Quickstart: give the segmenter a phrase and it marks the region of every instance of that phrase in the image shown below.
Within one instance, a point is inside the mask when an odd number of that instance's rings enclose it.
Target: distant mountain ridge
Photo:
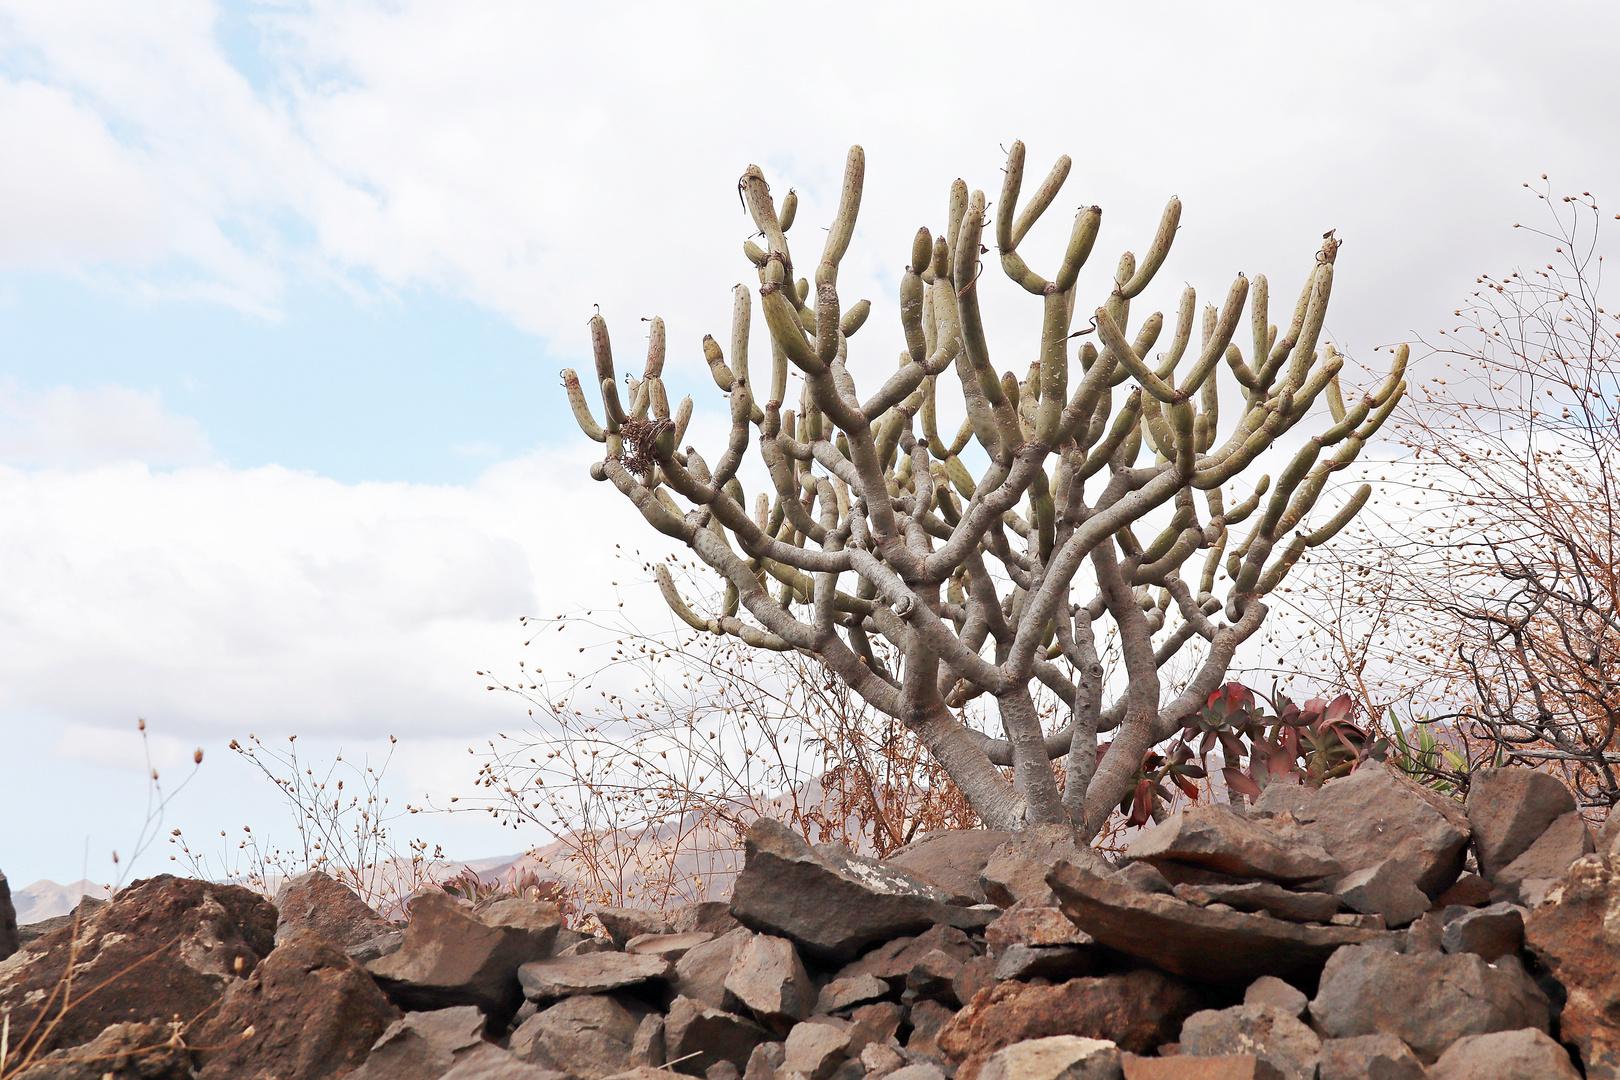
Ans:
[[[71,912],[81,898],[88,895],[103,900],[111,895],[110,887],[85,879],[65,886],[44,878],[28,886],[11,892],[18,925],[26,925]]]

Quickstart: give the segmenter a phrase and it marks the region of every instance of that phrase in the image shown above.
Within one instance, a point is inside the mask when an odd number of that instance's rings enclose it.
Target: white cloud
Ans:
[[[0,205],[9,208],[0,218],[0,265],[70,269],[111,259],[138,265],[163,254],[163,236],[158,219],[157,197],[139,159],[108,130],[102,116],[76,103],[67,91],[31,80],[12,82],[0,78],[0,131],[5,132],[6,152],[0,155]]]
[[[0,463],[75,467],[135,459],[152,465],[194,464],[209,461],[212,455],[208,439],[195,419],[165,413],[160,394],[111,385],[88,389],[61,386],[35,392],[0,381]]]
[[[193,273],[144,276],[136,287],[206,295],[273,310],[286,273],[457,291],[549,337],[563,356],[583,353],[583,319],[598,301],[625,339],[641,315],[669,317],[677,365],[697,365],[697,337],[726,324],[729,286],[748,272],[737,249],[748,229],[731,187],[748,161],[803,195],[800,262],[810,264],[848,143],[862,141],[870,157],[863,224],[843,277],[848,291],[877,301],[872,363],[886,365],[893,333],[892,284],[918,223],[940,224],[949,179],[961,174],[996,198],[1004,143],[1025,138],[1034,172],[1065,151],[1078,163],[1059,208],[1098,201],[1106,210],[1092,284],[1100,289],[1119,250],[1143,246],[1168,195],[1186,200],[1182,234],[1155,305],[1170,302],[1182,279],[1219,294],[1236,270],[1267,272],[1286,294],[1327,227],[1347,238],[1332,328],[1355,349],[1432,328],[1481,269],[1501,263],[1510,223],[1527,209],[1517,184],[1546,170],[1575,187],[1615,174],[1620,150],[1592,135],[1616,104],[1605,51],[1618,15],[1603,4],[1562,5],[1578,36],[1545,11],[1487,3],[1461,24],[1444,9],[1362,3],[1315,9],[1259,3],[1177,8],[1011,4],[986,21],[979,5],[942,3],[921,19],[908,9],[834,4],[811,22],[788,10],[740,17],[724,6],[335,3],[250,8],[269,76],[258,89],[230,64],[216,39],[217,8],[208,3],[11,3],[0,32],[54,94],[71,96],[76,124],[115,132],[162,211],[108,208],[138,234],[159,220],[166,253]],[[1036,319],[1023,296],[992,272],[990,316],[1018,314],[1001,353],[1026,353]],[[57,145],[40,144],[28,176],[81,176],[71,123]],[[1037,262],[1049,261],[1067,229],[1057,221],[1027,245]]]
[[[533,457],[496,465],[470,487],[338,482],[273,466],[243,471],[214,465],[156,472],[138,463],[109,464],[77,471],[0,469],[0,593],[8,597],[0,622],[0,707],[12,716],[44,715],[78,726],[72,741],[90,744],[89,729],[122,733],[139,714],[181,741],[272,731],[332,739],[386,732],[449,739],[474,738],[523,718],[515,700],[486,692],[476,670],[561,659],[560,643],[542,641],[529,651],[518,619],[613,603],[615,579],[629,585],[638,562],[614,560],[615,540],[646,540],[622,497],[587,478],[581,454]],[[631,589],[625,596],[649,620],[660,618],[657,596]]]

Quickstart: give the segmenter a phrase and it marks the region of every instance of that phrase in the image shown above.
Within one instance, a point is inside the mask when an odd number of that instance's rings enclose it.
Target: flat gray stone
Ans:
[[[605,952],[567,957],[553,957],[527,963],[518,968],[517,976],[525,997],[537,1000],[561,998],[585,994],[598,994],[655,980],[670,981],[675,974],[675,965],[664,957],[611,952]]]
[[[1100,944],[1158,968],[1204,982],[1242,986],[1265,974],[1281,976],[1322,965],[1340,946],[1390,938],[1387,932],[1347,927],[1304,925],[1253,914],[1197,907],[1171,897],[1143,893],[1072,866],[1060,865],[1047,877],[1066,915]]]
[[[1060,1035],[1022,1041],[997,1051],[986,1059],[978,1074],[979,1080],[1119,1080],[1123,1075],[1121,1050],[1111,1041],[1071,1035]]]
[[[1260,878],[1278,882],[1296,883],[1342,873],[1345,869],[1323,848],[1319,839],[1307,830],[1283,827],[1291,818],[1252,820],[1217,806],[1192,804],[1170,815],[1165,821],[1143,831],[1127,845],[1126,854],[1131,859],[1156,863],[1168,861],[1190,864],[1245,878]]]
[[[1464,909],[1442,924],[1441,939],[1443,951],[1450,953],[1472,952],[1490,963],[1501,956],[1519,953],[1524,943],[1523,909],[1507,903],[1498,903],[1482,909]]]
[[[1573,811],[1555,820],[1524,852],[1496,874],[1493,880],[1493,898],[1512,901],[1529,908],[1538,907],[1553,887],[1562,881],[1574,861],[1595,851],[1594,839],[1580,812]]]

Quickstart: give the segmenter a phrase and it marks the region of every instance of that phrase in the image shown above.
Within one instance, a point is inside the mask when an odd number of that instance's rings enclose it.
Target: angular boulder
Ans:
[[[753,938],[754,934],[744,927],[738,927],[724,935],[694,947],[686,952],[676,964],[673,985],[675,993],[714,1008],[724,1010],[735,1002],[727,996],[725,985],[735,955]]]
[[[75,939],[72,925],[62,926],[10,957],[0,969],[0,1012],[10,1012],[12,1054],[38,1053],[87,1042],[115,1023],[167,1022],[179,1015],[186,1023],[209,1012],[232,983],[248,975],[272,949],[276,912],[267,900],[244,888],[162,875],[133,883],[82,921]],[[71,956],[75,999],[64,1012],[60,1007],[59,988]],[[44,1013],[43,1020],[33,1039],[23,1035]]]
[[[701,901],[680,906],[668,914],[669,930],[674,933],[706,932],[718,937],[737,929],[739,925],[731,915],[729,902],[720,901]]]
[[[671,929],[662,914],[633,908],[604,906],[595,908],[591,912],[606,931],[616,948],[623,949],[629,940],[643,935],[668,933]]]
[[[637,1035],[645,1018],[651,1014],[646,1006],[627,1003],[609,996],[589,995],[565,999],[525,1020],[509,1037],[510,1052],[521,1061],[575,1075],[580,1080],[595,1080],[653,1062],[635,1059]]]
[[[772,819],[760,818],[745,834],[745,865],[736,880],[730,911],[738,921],[754,930],[790,939],[807,955],[826,962],[845,963],[871,945],[901,935],[914,934],[936,924],[978,928],[990,921],[988,912],[952,904],[950,895],[900,867],[855,855],[838,845],[809,846],[795,831]]]
[[[862,975],[871,975],[884,980],[897,989],[904,986],[914,968],[922,958],[931,952],[938,951],[963,964],[977,955],[978,949],[963,931],[950,926],[937,926],[916,937],[900,937],[886,942],[841,969],[836,975],[841,978]]]
[[[1030,946],[1095,945],[1095,940],[1076,926],[1056,907],[1026,905],[1021,903],[1009,908],[985,929],[985,942],[991,952],[998,953],[1015,944]]]
[[[1514,957],[1504,957],[1494,966],[1472,953],[1453,954],[1435,953],[1401,954],[1380,946],[1353,946],[1338,950],[1325,966],[1309,1012],[1319,1028],[1328,1038],[1391,1033],[1405,1042],[1422,1061],[1432,1062],[1451,1044],[1465,1036],[1532,1027],[1547,1030],[1550,1020],[1550,1002]]]
[[[1501,956],[1519,953],[1524,943],[1523,909],[1507,903],[1498,903],[1482,909],[1468,909],[1458,912],[1442,925],[1441,942],[1443,951],[1450,953],[1472,952],[1490,963]]]
[[[1255,820],[1240,816],[1228,808],[1196,803],[1175,812],[1160,823],[1142,831],[1126,848],[1127,857],[1156,864],[1168,861],[1199,866],[1238,877],[1296,883],[1342,873],[1345,869],[1322,848],[1320,840],[1307,829],[1278,827],[1286,818]]]
[[[1175,1038],[1183,1020],[1197,1010],[1202,1002],[1197,990],[1185,982],[1152,969],[1139,969],[1125,974],[1076,979],[1049,987],[1008,981],[978,993],[945,1027],[938,1039],[939,1048],[966,1071],[998,1050],[1024,1040],[1065,1034],[1108,1040],[1131,1052],[1146,1053]]]
[[[1301,990],[1286,982],[1272,976],[1261,976],[1245,989],[1243,1005],[1269,1005],[1280,1009],[1297,1019],[1303,1016],[1308,1006],[1308,998]]]
[[[362,967],[311,929],[295,929],[243,980],[232,985],[221,1001],[217,1013],[193,1040],[199,1045],[200,1080],[221,1080],[250,1075],[274,1076],[278,1080],[319,1080],[346,1075],[365,1061],[375,1041],[400,1014]]]
[[[817,990],[792,943],[786,939],[763,934],[753,936],[735,952],[723,985],[724,990],[752,1012],[756,1019],[769,1026],[784,1030],[809,1016],[817,998]]]
[[[1560,1035],[1578,1048],[1589,1077],[1620,1078],[1620,968],[1613,959],[1620,944],[1620,876],[1602,856],[1594,855],[1577,860],[1562,883],[1525,920],[1526,947],[1565,989],[1567,996],[1560,1015]]]
[[[517,974],[521,965],[547,956],[562,921],[555,905],[512,898],[475,912],[441,889],[424,889],[407,901],[411,917],[401,949],[366,966],[393,1001],[406,1009],[427,1010],[469,1004],[483,1011],[495,1028],[503,1027],[518,1009],[523,997]]]
[[[1326,851],[1343,865],[1346,872],[1374,867],[1390,858],[1402,862],[1416,886],[1429,896],[1436,897],[1455,881],[1463,866],[1464,850],[1470,836],[1468,820],[1461,805],[1417,784],[1382,763],[1371,760],[1346,777],[1330,780],[1314,793],[1301,795],[1291,815],[1301,822],[1313,825]]]
[[[1430,908],[1430,897],[1416,886],[1408,865],[1399,859],[1388,859],[1371,867],[1354,871],[1339,878],[1333,884],[1333,895],[1351,911],[1382,916],[1386,925],[1391,928],[1403,927],[1418,919]]]
[[[1102,945],[1169,972],[1204,982],[1242,986],[1262,975],[1283,976],[1321,966],[1341,946],[1389,938],[1387,932],[1349,927],[1303,925],[1257,915],[1192,906],[1172,896],[1148,894],[1062,863],[1047,877],[1067,917]]]
[[[1493,877],[1493,898],[1507,900],[1531,908],[1538,906],[1555,885],[1562,881],[1571,866],[1577,859],[1594,852],[1596,844],[1580,811],[1573,811],[1555,820],[1526,850]]]
[[[651,934],[638,936],[626,942],[624,950],[628,954],[660,956],[676,962],[691,949],[714,939],[715,935],[708,932],[692,932],[679,934]]]
[[[847,1028],[827,1023],[809,1022],[795,1025],[785,1039],[783,1060],[778,1069],[778,1075],[786,1074],[811,1080],[827,1080],[849,1056],[850,1036]]]
[[[1301,892],[1285,889],[1269,881],[1258,881],[1236,884],[1176,885],[1170,894],[1196,906],[1207,906],[1212,903],[1223,903],[1236,910],[1246,912],[1264,912],[1274,917],[1295,922],[1329,922],[1340,909],[1340,900],[1332,894],[1308,891]]]
[[[1180,1053],[1187,1056],[1216,1057],[1250,1054],[1276,1067],[1287,1080],[1315,1080],[1321,1040],[1313,1030],[1285,1009],[1266,1004],[1246,1004],[1223,1009],[1197,1012],[1184,1021],[1180,1035]]]
[[[1428,1072],[1428,1080],[1579,1080],[1580,1076],[1563,1047],[1543,1031],[1533,1028],[1464,1037],[1449,1047]]]
[[[278,917],[275,940],[278,945],[300,930],[309,930],[341,951],[363,945],[398,928],[384,919],[351,889],[317,869],[287,880],[278,890],[273,901]]]
[[[883,862],[898,866],[947,892],[955,903],[971,905],[988,902],[980,876],[993,854],[1014,836],[1009,832],[983,829],[941,830],[926,834],[889,855]]]
[[[1577,809],[1574,797],[1564,784],[1548,773],[1519,767],[1478,769],[1470,775],[1466,811],[1472,834],[1472,843],[1481,875],[1489,880],[1526,851],[1554,821]]]

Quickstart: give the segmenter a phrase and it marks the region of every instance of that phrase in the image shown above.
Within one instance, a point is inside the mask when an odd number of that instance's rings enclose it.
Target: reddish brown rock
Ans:
[[[1568,992],[1559,1023],[1562,1039],[1577,1046],[1589,1077],[1620,1078],[1620,970],[1614,959],[1620,933],[1615,924],[1615,913],[1620,910],[1620,877],[1601,856],[1593,855],[1577,860],[1565,879],[1525,921],[1526,947]]]
[[[1124,1080],[1284,1080],[1282,1073],[1269,1063],[1249,1055],[1217,1057],[1179,1057],[1151,1058],[1125,1054],[1122,1063]]]
[[[723,985],[725,991],[749,1009],[757,1019],[768,1026],[782,1030],[809,1016],[818,992],[791,942],[786,939],[760,934],[755,935],[736,950]]]
[[[72,926],[62,926],[11,957],[0,971],[0,1011],[10,1011],[13,1054],[52,1050],[87,1042],[115,1023],[168,1022],[177,1015],[187,1024],[207,1014],[234,980],[247,975],[272,948],[276,914],[269,902],[247,889],[163,875],[135,882],[83,920],[75,941]],[[59,990],[71,954],[75,1000],[65,1013],[61,1012]],[[48,1029],[36,1044],[17,1033],[27,1031],[43,1011]]]
[[[1348,927],[1303,925],[1258,915],[1193,906],[1171,896],[1142,893],[1114,880],[1102,878],[1062,863],[1047,877],[1067,917],[1102,945],[1169,972],[1213,984],[1246,985],[1263,974],[1280,976],[1321,966],[1339,946],[1388,938],[1384,931]]]
[[[381,1033],[399,1014],[365,970],[311,930],[294,930],[245,980],[232,986],[222,1000],[217,1014],[194,1040],[201,1048],[201,1080],[228,1080],[235,1077],[260,1076],[277,1080],[323,1080],[344,1075],[360,1065]]]
[[[1154,970],[1141,969],[1122,975],[1074,979],[1059,985],[1039,986],[1013,982],[1002,983],[977,994],[941,1032],[937,1044],[953,1060],[962,1063],[964,1073],[997,1050],[1023,1040],[1064,1034],[1109,1040],[1134,1053],[1145,1053],[1175,1038],[1183,1021],[1201,1006],[1199,994],[1192,986]]]
[[[1009,908],[985,929],[985,941],[991,952],[999,953],[1014,943],[1029,946],[1094,945],[1094,940],[1071,921],[1056,907],[1019,903]]]
[[[104,1080],[109,1075],[122,1080],[194,1080],[196,1074],[190,1049],[184,1042],[179,1024],[122,1023],[112,1025],[87,1044],[55,1051],[36,1061],[20,1073],[6,1072],[7,1080]],[[20,1063],[19,1058],[8,1054],[7,1061],[13,1068]]]
[[[1431,897],[1439,895],[1458,878],[1470,832],[1468,819],[1461,804],[1419,785],[1380,762],[1367,762],[1349,776],[1331,780],[1313,794],[1304,797],[1304,809],[1294,811],[1296,819],[1313,825],[1328,853],[1341,862],[1347,872],[1374,867],[1390,858],[1402,863],[1418,888]]]

